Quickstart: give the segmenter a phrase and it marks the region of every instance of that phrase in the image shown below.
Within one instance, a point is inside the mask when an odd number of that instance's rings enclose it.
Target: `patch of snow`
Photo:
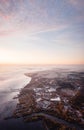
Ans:
[[[42,94],[38,92],[37,91],[36,96],[40,96]]]
[[[36,103],[37,102],[41,101],[41,98],[37,98],[39,99],[36,99]]]
[[[53,92],[57,90],[55,88],[51,88],[47,90],[49,91],[47,92]]]
[[[33,90],[36,92],[41,91],[43,89],[41,88],[34,88]]]
[[[46,109],[50,104],[50,102],[48,101],[43,101],[42,108]]]
[[[55,97],[57,98],[52,98],[49,100],[54,101],[61,101],[60,97]]]
[[[48,107],[50,104],[50,102],[45,100],[42,101],[41,99],[41,101],[37,102],[38,106],[44,109],[48,108]]]

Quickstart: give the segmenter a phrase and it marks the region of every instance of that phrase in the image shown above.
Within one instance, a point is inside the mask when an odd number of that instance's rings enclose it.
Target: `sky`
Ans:
[[[83,56],[84,48],[84,0],[0,0],[0,64],[84,64],[84,54]]]

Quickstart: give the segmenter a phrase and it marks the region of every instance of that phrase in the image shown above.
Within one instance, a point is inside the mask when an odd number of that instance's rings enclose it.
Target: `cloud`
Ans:
[[[0,31],[0,36],[6,36],[14,34],[16,31],[17,30],[3,30],[5,31]]]
[[[60,1],[62,0],[57,1],[53,0],[52,1],[46,0],[41,1],[29,0],[0,0],[0,35],[6,36],[7,33],[7,36],[9,32],[9,36],[12,33],[17,32],[18,35],[18,32],[23,33],[41,33],[55,30],[58,31],[62,30],[68,27],[68,26],[72,26],[72,24],[83,21],[83,10],[81,13],[73,10],[68,10],[68,5],[70,4],[74,6],[82,6],[82,2],[82,0],[78,1],[80,0],[68,0],[70,1],[68,3],[66,0]],[[73,14],[74,15],[70,15],[71,12],[71,14]],[[69,13],[70,14],[66,13],[69,12]]]
[[[11,27],[13,25],[18,26],[25,28],[24,27],[26,26],[27,28],[28,25],[33,26],[32,28],[37,26],[41,28],[45,26],[53,26],[50,24],[57,24],[55,23],[59,24],[56,22],[56,18],[58,13],[56,13],[55,8],[54,6],[53,6],[52,2],[48,2],[48,1],[41,2],[37,1],[37,2],[33,0],[32,1],[30,0],[18,0],[20,1],[14,0],[0,0],[0,14],[1,18],[0,19],[1,23],[3,23],[3,27],[5,23],[6,25],[6,22],[9,22]],[[55,12],[55,16],[50,19],[50,18],[52,14],[51,15],[52,10],[54,14]],[[52,7],[51,5],[51,12],[49,11],[50,9],[48,6],[50,6],[51,3]],[[54,9],[52,9],[53,7],[54,7]],[[55,22],[54,20],[55,18]]]
[[[71,4],[78,9],[79,8],[84,8],[84,0],[69,0],[70,5]]]

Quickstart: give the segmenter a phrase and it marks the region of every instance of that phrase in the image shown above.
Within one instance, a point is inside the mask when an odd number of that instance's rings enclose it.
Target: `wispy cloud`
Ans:
[[[74,62],[75,57],[77,56],[81,59],[83,52],[84,44],[83,46],[84,40],[84,29],[83,31],[84,25],[84,0],[0,0],[0,48],[8,49],[9,51],[12,50],[12,52],[16,53],[15,56],[15,60],[19,61],[20,58],[26,61],[28,60],[32,62],[32,56],[34,62],[34,58],[35,56],[37,60],[41,62],[41,58],[39,57],[42,57],[43,62],[49,60],[50,57],[50,61],[54,62],[63,60],[62,56],[63,58],[64,56],[64,60],[69,62],[69,58],[72,62],[72,58]],[[29,56],[29,59],[27,59],[27,56]],[[1,52],[4,54],[5,50],[4,52]]]
[[[12,33],[13,32],[15,31],[13,30],[8,30],[6,31],[2,31],[0,32],[0,36],[6,36]]]
[[[17,32],[21,30],[21,31],[25,32],[25,30],[29,33],[36,33],[55,30],[58,31],[67,27],[70,26],[78,21],[82,21],[83,20],[83,16],[80,11],[76,13],[75,9],[70,9],[70,4],[74,5],[75,6],[82,6],[82,2],[80,2],[77,0],[69,0],[69,2],[65,1],[67,0],[59,1],[61,0],[57,1],[53,0],[52,1],[46,0],[41,1],[37,0],[36,1],[34,0],[0,0],[0,35],[8,35],[8,32],[11,33],[15,32],[15,28]]]
[[[84,7],[84,0],[69,0],[69,2],[73,5],[78,8]]]

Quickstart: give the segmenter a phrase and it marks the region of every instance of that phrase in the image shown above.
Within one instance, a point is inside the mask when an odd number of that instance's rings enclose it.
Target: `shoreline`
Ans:
[[[69,78],[67,79],[67,75],[68,76],[71,76],[75,78],[78,74],[78,77],[81,77],[81,72],[71,72],[67,73],[63,71],[60,76],[60,72],[55,72],[55,70],[49,70],[51,71],[47,71],[37,72],[33,73],[25,74],[27,76],[32,77],[30,83],[23,88],[20,93],[18,99],[19,97],[19,104],[18,104],[13,116],[15,118],[19,118],[23,117],[24,121],[28,123],[29,122],[35,121],[41,119],[42,119],[45,125],[48,129],[51,127],[58,127],[56,126],[63,128],[71,128],[75,129],[80,128],[78,129],[82,130],[83,124],[82,119],[82,113],[80,109],[79,110],[76,108],[74,109],[70,103],[69,101],[79,92],[78,88],[75,89],[73,85],[72,87],[71,84],[66,84],[63,82],[65,80],[65,83],[67,83],[67,80],[68,80],[74,81]],[[65,123],[62,124],[62,121],[61,123],[54,120],[55,121],[53,121],[45,116],[41,116],[43,115],[38,113],[40,113],[47,114],[51,116],[57,117],[57,118],[62,120],[70,124],[71,126],[71,127]],[[55,88],[57,85],[58,79],[60,79],[60,81],[64,83],[61,84],[65,86],[63,87],[57,87],[55,90]],[[68,88],[68,94],[65,89],[66,85],[70,85]],[[49,127],[48,125],[50,121],[51,125]],[[49,98],[54,99],[52,102]],[[57,100],[58,96],[60,100],[59,101]],[[36,115],[32,116],[33,112]],[[52,90],[51,87],[51,86],[53,86]],[[73,84],[76,85],[76,83]],[[58,73],[57,75],[55,74]],[[78,79],[75,81],[76,82]],[[61,91],[61,96],[60,94]],[[69,113],[70,115],[67,114]],[[29,115],[30,117],[27,116]],[[46,86],[46,90],[45,88]],[[44,97],[42,96],[44,95]],[[73,117],[72,115],[73,113]],[[80,114],[81,116],[79,116]],[[42,94],[43,92],[43,95]]]

